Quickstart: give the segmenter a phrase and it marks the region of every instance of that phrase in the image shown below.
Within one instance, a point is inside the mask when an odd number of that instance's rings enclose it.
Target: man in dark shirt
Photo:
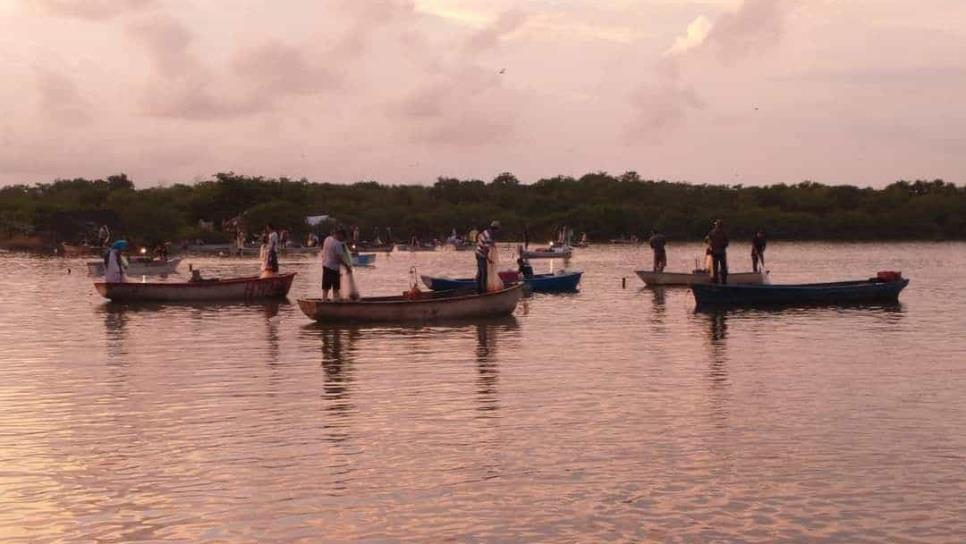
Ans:
[[[714,227],[708,234],[706,238],[712,258],[712,282],[726,284],[728,272],[727,257],[726,253],[729,241],[723,227],[723,222],[719,219],[714,222]]]
[[[666,237],[657,230],[653,230],[649,240],[649,244],[653,251],[653,272],[663,272],[667,264],[666,245]]]
[[[753,263],[753,272],[759,272],[759,262],[762,270],[764,269],[765,263],[764,254],[767,243],[767,239],[763,230],[759,229],[752,239],[752,250],[751,254]]]

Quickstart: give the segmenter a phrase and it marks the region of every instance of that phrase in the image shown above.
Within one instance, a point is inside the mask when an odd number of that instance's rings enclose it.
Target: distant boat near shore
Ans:
[[[690,273],[680,272],[657,272],[642,270],[634,271],[647,286],[689,286],[699,284],[710,284],[712,277],[707,271],[699,270]],[[769,275],[767,271],[757,272],[728,273],[728,285],[757,285],[769,283]]]

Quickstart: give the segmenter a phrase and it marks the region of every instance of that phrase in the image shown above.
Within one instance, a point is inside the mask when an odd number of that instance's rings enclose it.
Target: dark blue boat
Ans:
[[[849,281],[828,283],[771,285],[722,285],[718,284],[702,285],[698,284],[691,287],[698,306],[756,306],[779,305],[841,305],[871,302],[896,302],[900,293],[909,283],[909,279],[896,279],[888,282],[873,278],[868,280]]]
[[[538,274],[525,279],[524,282],[532,292],[549,293],[572,292],[577,291],[582,275],[582,271],[569,271],[558,274]],[[434,291],[440,291],[460,289],[476,286],[475,279],[471,278],[452,279],[433,277],[424,275],[420,278],[428,288]]]

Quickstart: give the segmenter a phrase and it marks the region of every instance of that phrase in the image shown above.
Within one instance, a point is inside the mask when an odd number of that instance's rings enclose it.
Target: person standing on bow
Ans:
[[[350,253],[345,246],[347,235],[345,229],[339,228],[326,238],[323,244],[321,255],[323,267],[322,282],[322,301],[326,303],[329,299],[329,291],[333,289],[333,297],[337,300],[341,300],[341,269],[344,265],[347,270],[347,274],[351,275],[353,271]]]
[[[764,269],[765,263],[764,254],[767,243],[767,239],[763,230],[759,229],[751,240],[752,248],[751,254],[753,265],[753,272],[759,272],[759,263],[762,270]]]
[[[499,221],[492,221],[489,227],[485,227],[481,229],[476,238],[476,249],[475,253],[477,266],[477,270],[476,281],[478,294],[483,294],[487,292],[488,269],[491,258],[491,252],[495,251],[494,233],[498,232],[500,228]]]
[[[666,245],[666,237],[656,229],[651,231],[651,236],[649,239],[649,244],[653,252],[653,271],[658,273],[663,272],[667,264]]]
[[[729,242],[727,235],[724,230],[723,223],[720,219],[715,221],[712,229],[706,237],[712,261],[712,283],[717,283],[726,284],[728,275],[727,254],[727,249]]]
[[[110,283],[119,283],[127,281],[125,270],[125,264],[123,260],[123,252],[128,249],[128,243],[124,240],[118,240],[111,245],[109,250],[105,257],[105,282]]]

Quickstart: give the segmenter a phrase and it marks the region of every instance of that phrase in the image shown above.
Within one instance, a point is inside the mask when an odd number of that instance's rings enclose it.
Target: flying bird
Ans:
[[[505,68],[501,68],[499,71],[499,74],[504,74],[506,70]]]

